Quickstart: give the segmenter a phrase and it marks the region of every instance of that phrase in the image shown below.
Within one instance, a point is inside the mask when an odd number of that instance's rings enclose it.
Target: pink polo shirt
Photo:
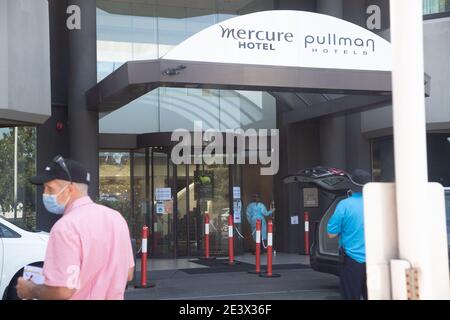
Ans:
[[[96,204],[87,196],[78,199],[66,208],[63,216],[51,229],[44,265],[45,284],[49,286],[76,288],[77,290],[71,299],[75,300],[88,299],[100,300],[109,299],[124,299],[124,293],[127,282],[129,268],[134,267],[134,262],[129,231],[126,221],[119,212],[104,206]]]

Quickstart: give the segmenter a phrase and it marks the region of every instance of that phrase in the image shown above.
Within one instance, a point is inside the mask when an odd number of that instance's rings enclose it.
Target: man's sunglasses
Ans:
[[[72,183],[72,178],[67,166],[65,160],[61,155],[57,155],[53,160],[53,162],[57,163],[61,168],[65,171],[69,178],[71,183]]]

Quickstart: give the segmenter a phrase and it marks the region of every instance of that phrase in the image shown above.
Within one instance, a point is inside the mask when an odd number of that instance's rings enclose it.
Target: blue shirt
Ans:
[[[251,202],[248,206],[246,212],[247,219],[248,221],[251,225],[253,238],[256,239],[256,232],[254,232],[256,228],[256,223],[257,219],[261,219],[261,239],[266,241],[267,237],[266,225],[266,221],[265,217],[272,215],[272,211],[267,210],[265,205],[261,202]]]
[[[347,255],[358,262],[363,264],[366,260],[364,232],[364,223],[363,200],[362,193],[353,193],[352,196],[339,202],[332,217],[330,219],[328,223],[328,228],[327,232],[330,234],[339,234],[339,245],[345,249]]]

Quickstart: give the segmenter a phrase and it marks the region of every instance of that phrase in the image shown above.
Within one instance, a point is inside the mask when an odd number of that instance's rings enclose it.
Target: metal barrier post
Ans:
[[[279,277],[282,275],[278,274],[274,274],[273,271],[272,266],[273,260],[272,262],[273,254],[273,224],[272,220],[269,220],[268,225],[268,234],[267,239],[268,243],[267,248],[267,272],[265,273],[260,274],[259,276],[268,278]]]

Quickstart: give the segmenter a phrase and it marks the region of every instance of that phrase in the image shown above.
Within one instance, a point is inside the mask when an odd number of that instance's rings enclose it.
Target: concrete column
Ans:
[[[351,172],[356,169],[363,169],[369,172],[371,171],[371,154],[370,141],[362,135],[361,122],[361,113],[354,113],[346,116],[346,140],[347,144],[346,149],[346,169]]]
[[[85,92],[97,83],[96,30],[96,1],[88,0],[69,0],[68,5],[76,5],[80,7],[81,11],[81,30],[69,30],[69,77],[68,108],[70,149],[70,155],[72,159],[79,161],[86,166],[91,175],[91,181],[89,191],[90,196],[94,199],[97,198],[99,185],[98,154],[98,112],[87,110]]]
[[[343,5],[343,18],[348,21],[358,25],[362,27],[366,28],[366,18],[367,20],[366,10],[368,5],[366,5],[366,1],[356,0],[345,0],[345,3]],[[370,4],[372,4],[373,0]]]
[[[325,14],[339,18],[343,18],[343,0],[318,0],[317,3],[317,12],[320,13]]]
[[[44,124],[37,126],[37,151],[36,162],[37,174],[42,174],[47,164],[52,160],[55,155],[60,154],[65,157],[69,157],[69,136],[67,122],[67,80],[68,50],[67,29],[64,27],[66,18],[66,10],[67,6],[66,1],[56,0],[49,0],[50,43],[51,67],[51,85],[52,105],[51,116]],[[43,187],[38,187],[36,207],[37,212],[36,221],[37,229],[45,231],[49,231],[59,217],[46,211],[41,199],[43,191]],[[57,130],[57,122],[63,123],[63,129],[60,131]]]
[[[322,119],[320,122],[320,155],[321,165],[341,168],[346,170],[346,117],[344,116],[332,117],[334,118]],[[343,17],[343,0],[318,0],[317,5],[317,12],[320,13],[325,14],[339,18]]]
[[[297,10],[315,12],[316,10],[316,0],[301,0],[303,1],[295,0],[277,0],[279,1],[274,1],[274,9],[278,10],[282,9],[283,10]]]
[[[340,116],[338,117],[320,119],[320,164],[324,166],[336,167],[342,169],[347,169],[346,154],[346,116]]]

